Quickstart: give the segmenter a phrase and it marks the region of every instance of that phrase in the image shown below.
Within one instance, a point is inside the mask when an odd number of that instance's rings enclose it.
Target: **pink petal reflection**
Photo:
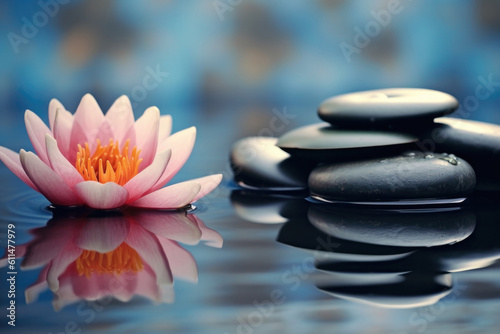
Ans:
[[[88,217],[75,238],[75,243],[79,248],[105,253],[113,251],[124,242],[129,232],[130,227],[128,221],[121,216],[110,215],[96,218],[92,217]]]
[[[173,302],[175,291],[172,284],[176,278],[194,283],[198,282],[198,270],[194,256],[180,244],[197,244],[201,240],[205,240],[210,245],[217,247],[222,246],[222,239],[218,233],[206,227],[201,219],[184,211],[159,211],[130,209],[105,213],[89,209],[67,210],[54,209],[54,216],[46,226],[32,231],[35,236],[29,243],[17,246],[20,255],[24,255],[23,268],[34,268],[43,267],[39,277],[25,292],[27,302],[34,302],[42,292],[48,288],[55,292],[54,308],[58,310],[69,304],[82,300],[94,300],[111,297],[124,302],[129,301],[136,295],[145,297],[157,303],[164,302]],[[6,261],[0,260],[0,266],[8,265]],[[137,266],[129,266],[131,258]]]

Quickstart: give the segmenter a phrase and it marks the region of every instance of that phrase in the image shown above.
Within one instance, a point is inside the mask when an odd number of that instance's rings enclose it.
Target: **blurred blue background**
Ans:
[[[45,119],[50,98],[58,98],[70,111],[74,111],[81,97],[88,92],[92,93],[105,110],[123,93],[131,96],[137,117],[150,105],[157,105],[163,113],[173,113],[175,130],[221,115],[233,119],[236,132],[252,133],[252,125],[259,129],[259,119],[272,115],[272,108],[285,108],[298,117],[296,121],[311,122],[316,121],[315,110],[319,103],[329,96],[350,91],[392,87],[421,87],[441,90],[456,96],[462,104],[468,96],[473,95],[481,79],[491,75],[494,81],[500,82],[500,1],[487,0],[469,1],[422,1],[400,0],[398,11],[365,46],[347,60],[340,47],[342,42],[353,45],[357,28],[364,32],[374,18],[372,11],[387,10],[391,1],[345,1],[309,0],[286,1],[231,0],[179,1],[42,0],[38,1],[3,1],[0,5],[0,27],[2,31],[0,90],[0,108],[2,115],[2,143],[11,129],[18,129],[25,109],[33,110]],[[500,85],[468,115],[468,118],[499,123]],[[158,81],[150,80],[150,89],[145,89],[143,81],[149,70],[163,73]]]

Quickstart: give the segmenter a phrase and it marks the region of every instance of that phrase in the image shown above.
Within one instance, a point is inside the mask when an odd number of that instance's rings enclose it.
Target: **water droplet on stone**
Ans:
[[[452,155],[448,155],[450,156],[446,156],[439,159],[446,161],[451,164],[455,166],[459,164],[459,163],[456,157]]]

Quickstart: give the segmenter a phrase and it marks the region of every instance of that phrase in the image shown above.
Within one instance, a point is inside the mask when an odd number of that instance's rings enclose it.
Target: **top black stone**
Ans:
[[[413,88],[390,88],[352,93],[332,97],[322,102],[318,110],[318,114],[320,118],[336,126],[356,128],[377,127],[383,128],[392,127],[397,128],[402,127],[406,128],[412,127],[417,123],[427,124],[431,125],[434,118],[449,114],[458,108],[458,101],[451,95],[434,90]]]

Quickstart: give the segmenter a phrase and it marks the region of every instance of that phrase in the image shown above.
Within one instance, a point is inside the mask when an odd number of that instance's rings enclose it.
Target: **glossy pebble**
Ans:
[[[449,94],[434,90],[413,88],[390,88],[350,93],[332,97],[322,102],[318,110],[318,114],[320,118],[336,126],[356,128],[373,127],[401,127],[406,128],[415,126],[415,123],[426,124],[432,124],[432,119],[452,113],[459,105],[457,100]]]
[[[476,173],[477,179],[477,188],[481,190],[500,190],[500,125],[468,120],[443,117],[436,119],[433,128],[428,131],[422,137],[420,145],[426,149],[439,152],[445,152],[452,153],[461,157],[471,164]]]
[[[253,189],[270,190],[303,190],[307,188],[307,177],[313,166],[309,163],[301,161],[296,161],[287,153],[276,146],[277,138],[265,137],[250,137],[238,141],[234,144],[230,156],[231,166],[234,172],[235,181],[242,187]]]
[[[312,171],[309,178],[309,186],[312,197],[320,200],[334,202],[344,202],[368,204],[415,204],[458,203],[471,194],[475,186],[475,173],[471,166],[465,161],[453,155],[437,154],[428,154],[420,152],[409,152],[397,157],[376,159],[350,162],[322,164]]]
[[[280,137],[276,145],[294,157],[319,161],[343,161],[347,160],[389,155],[401,152],[412,147],[417,140],[417,138],[411,135],[399,133],[382,131],[354,130],[337,129],[332,127],[327,123],[320,123],[298,128],[287,133]]]

